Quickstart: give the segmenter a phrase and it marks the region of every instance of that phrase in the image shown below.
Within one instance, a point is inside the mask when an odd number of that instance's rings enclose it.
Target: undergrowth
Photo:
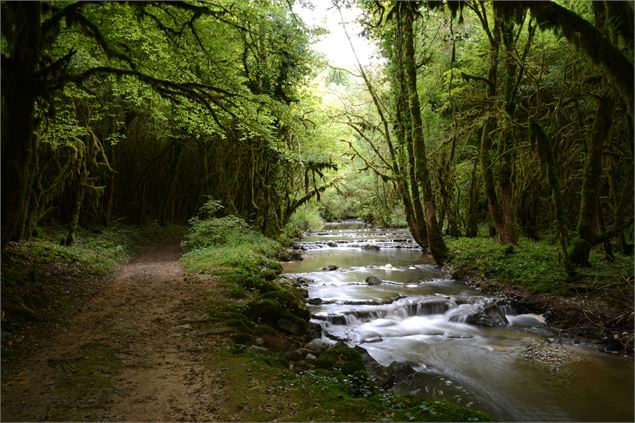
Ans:
[[[275,259],[284,253],[284,248],[278,243],[252,228],[242,219],[233,215],[219,216],[223,208],[217,200],[209,199],[200,210],[199,215],[190,220],[190,229],[182,245],[188,250],[180,259],[187,271],[220,277],[224,288],[222,295],[235,301],[225,301],[220,310],[217,306],[210,315],[213,319],[219,315],[229,316],[230,325],[240,331],[236,335],[237,342],[248,343],[252,335],[256,335],[263,325],[297,335],[307,334],[309,315],[304,304],[304,299],[294,286],[273,282],[282,271],[282,265]]]
[[[243,219],[232,215],[217,217],[222,208],[218,201],[211,199],[206,202],[197,216],[189,220],[190,228],[182,244],[187,250],[181,260],[187,270],[192,272],[216,274],[241,269],[249,272],[256,273],[268,269],[278,273],[282,271],[281,265],[273,258],[282,251],[282,245],[250,227]]]
[[[591,268],[575,267],[576,276],[572,281],[567,275],[559,259],[559,248],[545,241],[520,240],[517,245],[502,245],[492,238],[459,238],[446,240],[451,251],[450,263],[458,275],[475,274],[480,277],[494,279],[507,284],[525,286],[533,293],[548,293],[560,295],[568,295],[603,287],[631,293],[633,286],[633,257],[616,254],[614,261],[607,261],[602,251],[594,249],[591,254]]]
[[[219,352],[209,362],[210,367],[221,361],[226,370],[223,376],[234,389],[246,392],[246,396],[231,396],[220,412],[220,420],[231,418],[242,421],[360,421],[491,421],[487,415],[444,401],[424,401],[420,398],[398,395],[379,387],[359,365],[350,374],[334,368],[320,368],[296,372],[290,369],[287,362],[275,354],[244,350],[237,353]],[[248,405],[259,404],[257,408]]]

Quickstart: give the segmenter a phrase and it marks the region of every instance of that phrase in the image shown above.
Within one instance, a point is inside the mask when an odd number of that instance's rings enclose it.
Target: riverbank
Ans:
[[[543,314],[550,326],[557,330],[562,337],[594,344],[603,351],[633,355],[633,257],[616,254],[613,261],[606,260],[602,252],[594,250],[591,255],[591,268],[576,268],[577,277],[569,281],[558,260],[557,248],[546,243],[522,240],[515,246],[504,246],[489,238],[460,238],[447,241],[451,251],[451,258],[446,268],[454,277],[465,280],[468,284],[477,287],[485,293],[502,295],[509,299],[512,306],[520,312]]]
[[[282,268],[272,255],[279,247],[251,231],[226,230],[227,239],[190,249],[183,258],[178,238],[170,237],[137,248],[127,236],[80,233],[76,250],[57,246],[55,236],[12,246],[3,257],[3,286],[11,281],[16,290],[22,282],[32,289],[41,289],[40,299],[59,306],[44,307],[28,306],[34,312],[18,325],[15,312],[3,314],[3,346],[11,346],[12,358],[3,362],[2,413],[4,420],[59,421],[86,420],[161,421],[193,420],[224,421],[354,421],[446,421],[489,420],[485,415],[445,402],[395,395],[377,385],[362,368],[348,367],[348,362],[359,364],[361,354],[353,349],[316,351],[313,356],[293,357],[311,338],[308,333],[308,314],[303,310],[304,298],[296,287],[275,279]],[[122,254],[106,266],[107,251],[121,250]],[[27,268],[36,275],[33,282],[17,278]],[[103,269],[95,274],[86,260]],[[21,302],[33,304],[24,290]],[[184,245],[191,245],[197,237],[188,236]],[[125,252],[132,257],[124,266]],[[3,311],[12,307],[3,302]]]

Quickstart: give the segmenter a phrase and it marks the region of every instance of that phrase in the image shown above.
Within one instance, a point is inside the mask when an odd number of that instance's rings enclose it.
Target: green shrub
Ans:
[[[632,292],[632,285],[623,283],[632,275],[633,256],[616,255],[614,262],[604,261],[604,254],[596,248],[591,253],[592,268],[575,268],[578,278],[572,283],[565,271],[561,262],[560,251],[558,247],[546,241],[520,240],[517,245],[502,245],[493,238],[459,238],[447,240],[451,253],[450,262],[459,276],[472,273],[487,278],[493,278],[505,283],[526,286],[531,292],[545,292],[562,295],[571,294],[587,285],[592,286],[601,283],[605,286],[621,285]]]
[[[242,269],[248,272],[256,273],[263,271],[265,277],[271,277],[271,273],[279,274],[283,271],[280,263],[273,259],[282,248],[280,244],[250,227],[243,219],[235,216],[208,217],[219,210],[216,200],[210,200],[202,207],[205,211],[200,213],[207,217],[203,219],[198,217],[192,218],[189,222],[191,227],[183,242],[184,247],[189,251],[183,255],[181,260],[187,270],[200,273],[219,274],[226,272],[233,272],[237,269]],[[254,289],[247,284],[242,284],[248,289]],[[246,280],[252,276],[245,276]],[[230,276],[235,279],[237,275]]]
[[[284,231],[287,236],[291,238],[296,238],[301,237],[304,231],[313,230],[319,230],[324,226],[324,222],[316,205],[312,203],[308,203],[298,208],[292,215]]]

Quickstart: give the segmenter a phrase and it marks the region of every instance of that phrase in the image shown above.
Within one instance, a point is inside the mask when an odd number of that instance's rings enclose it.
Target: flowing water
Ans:
[[[314,321],[322,326],[324,340],[331,342],[343,341],[352,346],[362,346],[383,366],[396,362],[410,364],[416,371],[394,388],[399,393],[420,395],[426,398],[449,400],[488,412],[498,420],[511,421],[633,421],[633,358],[598,352],[589,347],[560,340],[545,324],[543,315],[519,314],[499,298],[488,296],[451,277],[436,266],[429,255],[422,255],[406,231],[365,228],[357,222],[330,225],[326,230],[310,233],[297,246],[305,250],[304,260],[286,264],[285,271],[289,277],[305,277],[308,283],[309,302]],[[470,324],[470,316],[485,308],[490,303],[508,319],[502,327],[487,327]],[[533,361],[526,358],[528,351],[538,349]],[[326,270],[330,266],[338,269]]]

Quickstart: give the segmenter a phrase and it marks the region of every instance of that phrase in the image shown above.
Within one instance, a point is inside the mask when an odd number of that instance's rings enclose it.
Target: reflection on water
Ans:
[[[490,304],[500,304],[500,299],[487,296],[459,281],[453,280],[434,265],[432,259],[411,247],[411,241],[404,231],[395,232],[366,228],[357,223],[359,230],[342,225],[310,235],[298,246],[305,249],[304,260],[285,264],[285,272],[292,276],[301,276],[311,280],[308,289],[314,321],[322,325],[325,340],[332,342],[339,340],[364,347],[380,364],[387,365],[395,361],[408,363],[418,371],[394,388],[397,392],[413,394],[435,399],[445,399],[487,411],[500,420],[513,421],[633,421],[633,359],[602,353],[567,342],[557,346],[556,352],[566,352],[561,370],[556,372],[524,358],[527,346],[537,344],[548,346],[556,336],[546,325],[542,316],[529,314],[517,315],[508,307],[498,307],[507,315],[501,327],[486,327],[470,324],[470,317]],[[337,266],[337,270],[322,270],[329,265]],[[370,276],[378,279],[366,282]]]

